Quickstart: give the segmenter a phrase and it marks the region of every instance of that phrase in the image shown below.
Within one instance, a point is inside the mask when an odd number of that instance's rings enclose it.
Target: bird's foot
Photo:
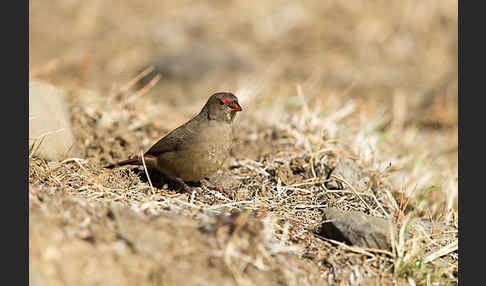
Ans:
[[[232,197],[233,193],[229,190],[225,190],[222,184],[218,182],[212,182],[209,180],[208,180],[213,186],[216,190],[224,195],[229,196],[231,199]]]
[[[182,179],[178,178],[176,178],[176,180],[184,191],[188,193],[192,193],[193,191],[193,189],[186,184]]]

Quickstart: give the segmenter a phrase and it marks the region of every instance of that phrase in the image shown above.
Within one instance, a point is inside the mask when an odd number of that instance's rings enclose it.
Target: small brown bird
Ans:
[[[157,169],[166,175],[178,181],[186,191],[190,191],[183,181],[197,182],[211,175],[221,167],[229,154],[233,136],[232,131],[232,124],[237,112],[243,111],[236,96],[228,92],[219,92],[212,95],[208,100],[198,115],[172,131],[153,145],[148,151],[143,154],[143,158],[147,167]],[[143,165],[142,158],[138,156],[135,158],[122,161],[104,167],[110,168],[127,165]]]

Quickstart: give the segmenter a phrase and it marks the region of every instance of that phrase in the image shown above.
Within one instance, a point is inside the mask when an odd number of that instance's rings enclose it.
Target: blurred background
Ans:
[[[454,98],[457,94],[457,1],[372,1],[364,3],[348,3],[344,1],[307,1],[303,2],[271,1],[209,1],[203,4],[190,1],[128,1],[116,2],[99,0],[77,1],[52,1],[43,3],[32,1],[30,5],[29,59],[31,72],[37,71],[53,60],[57,60],[55,68],[42,76],[59,85],[84,87],[106,91],[114,83],[127,81],[144,65],[158,61],[166,67],[160,84],[166,92],[157,92],[159,97],[205,96],[209,91],[234,87],[246,75],[253,77],[253,84],[266,89],[266,93],[277,93],[282,89],[295,89],[295,84],[299,83],[309,89],[340,91],[352,85],[352,90],[348,96],[364,98],[382,105],[389,104],[396,96],[405,95],[407,103],[421,102],[425,105],[432,105],[423,97],[453,97],[449,100],[437,98],[444,106],[444,112],[454,112]],[[453,115],[447,123],[454,124]]]

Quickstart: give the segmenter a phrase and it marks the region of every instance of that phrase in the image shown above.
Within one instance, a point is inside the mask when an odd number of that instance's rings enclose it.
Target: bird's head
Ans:
[[[204,108],[207,112],[209,120],[217,120],[221,121],[232,122],[237,112],[242,111],[242,107],[240,105],[236,96],[231,93],[227,92],[219,92],[212,95],[208,100]]]

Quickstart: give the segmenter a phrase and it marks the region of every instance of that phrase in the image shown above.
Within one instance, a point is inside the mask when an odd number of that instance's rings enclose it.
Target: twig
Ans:
[[[150,177],[147,170],[143,154],[143,151],[141,154],[141,157],[145,173],[148,179],[150,187],[151,187],[151,192],[153,188],[153,187]]]

